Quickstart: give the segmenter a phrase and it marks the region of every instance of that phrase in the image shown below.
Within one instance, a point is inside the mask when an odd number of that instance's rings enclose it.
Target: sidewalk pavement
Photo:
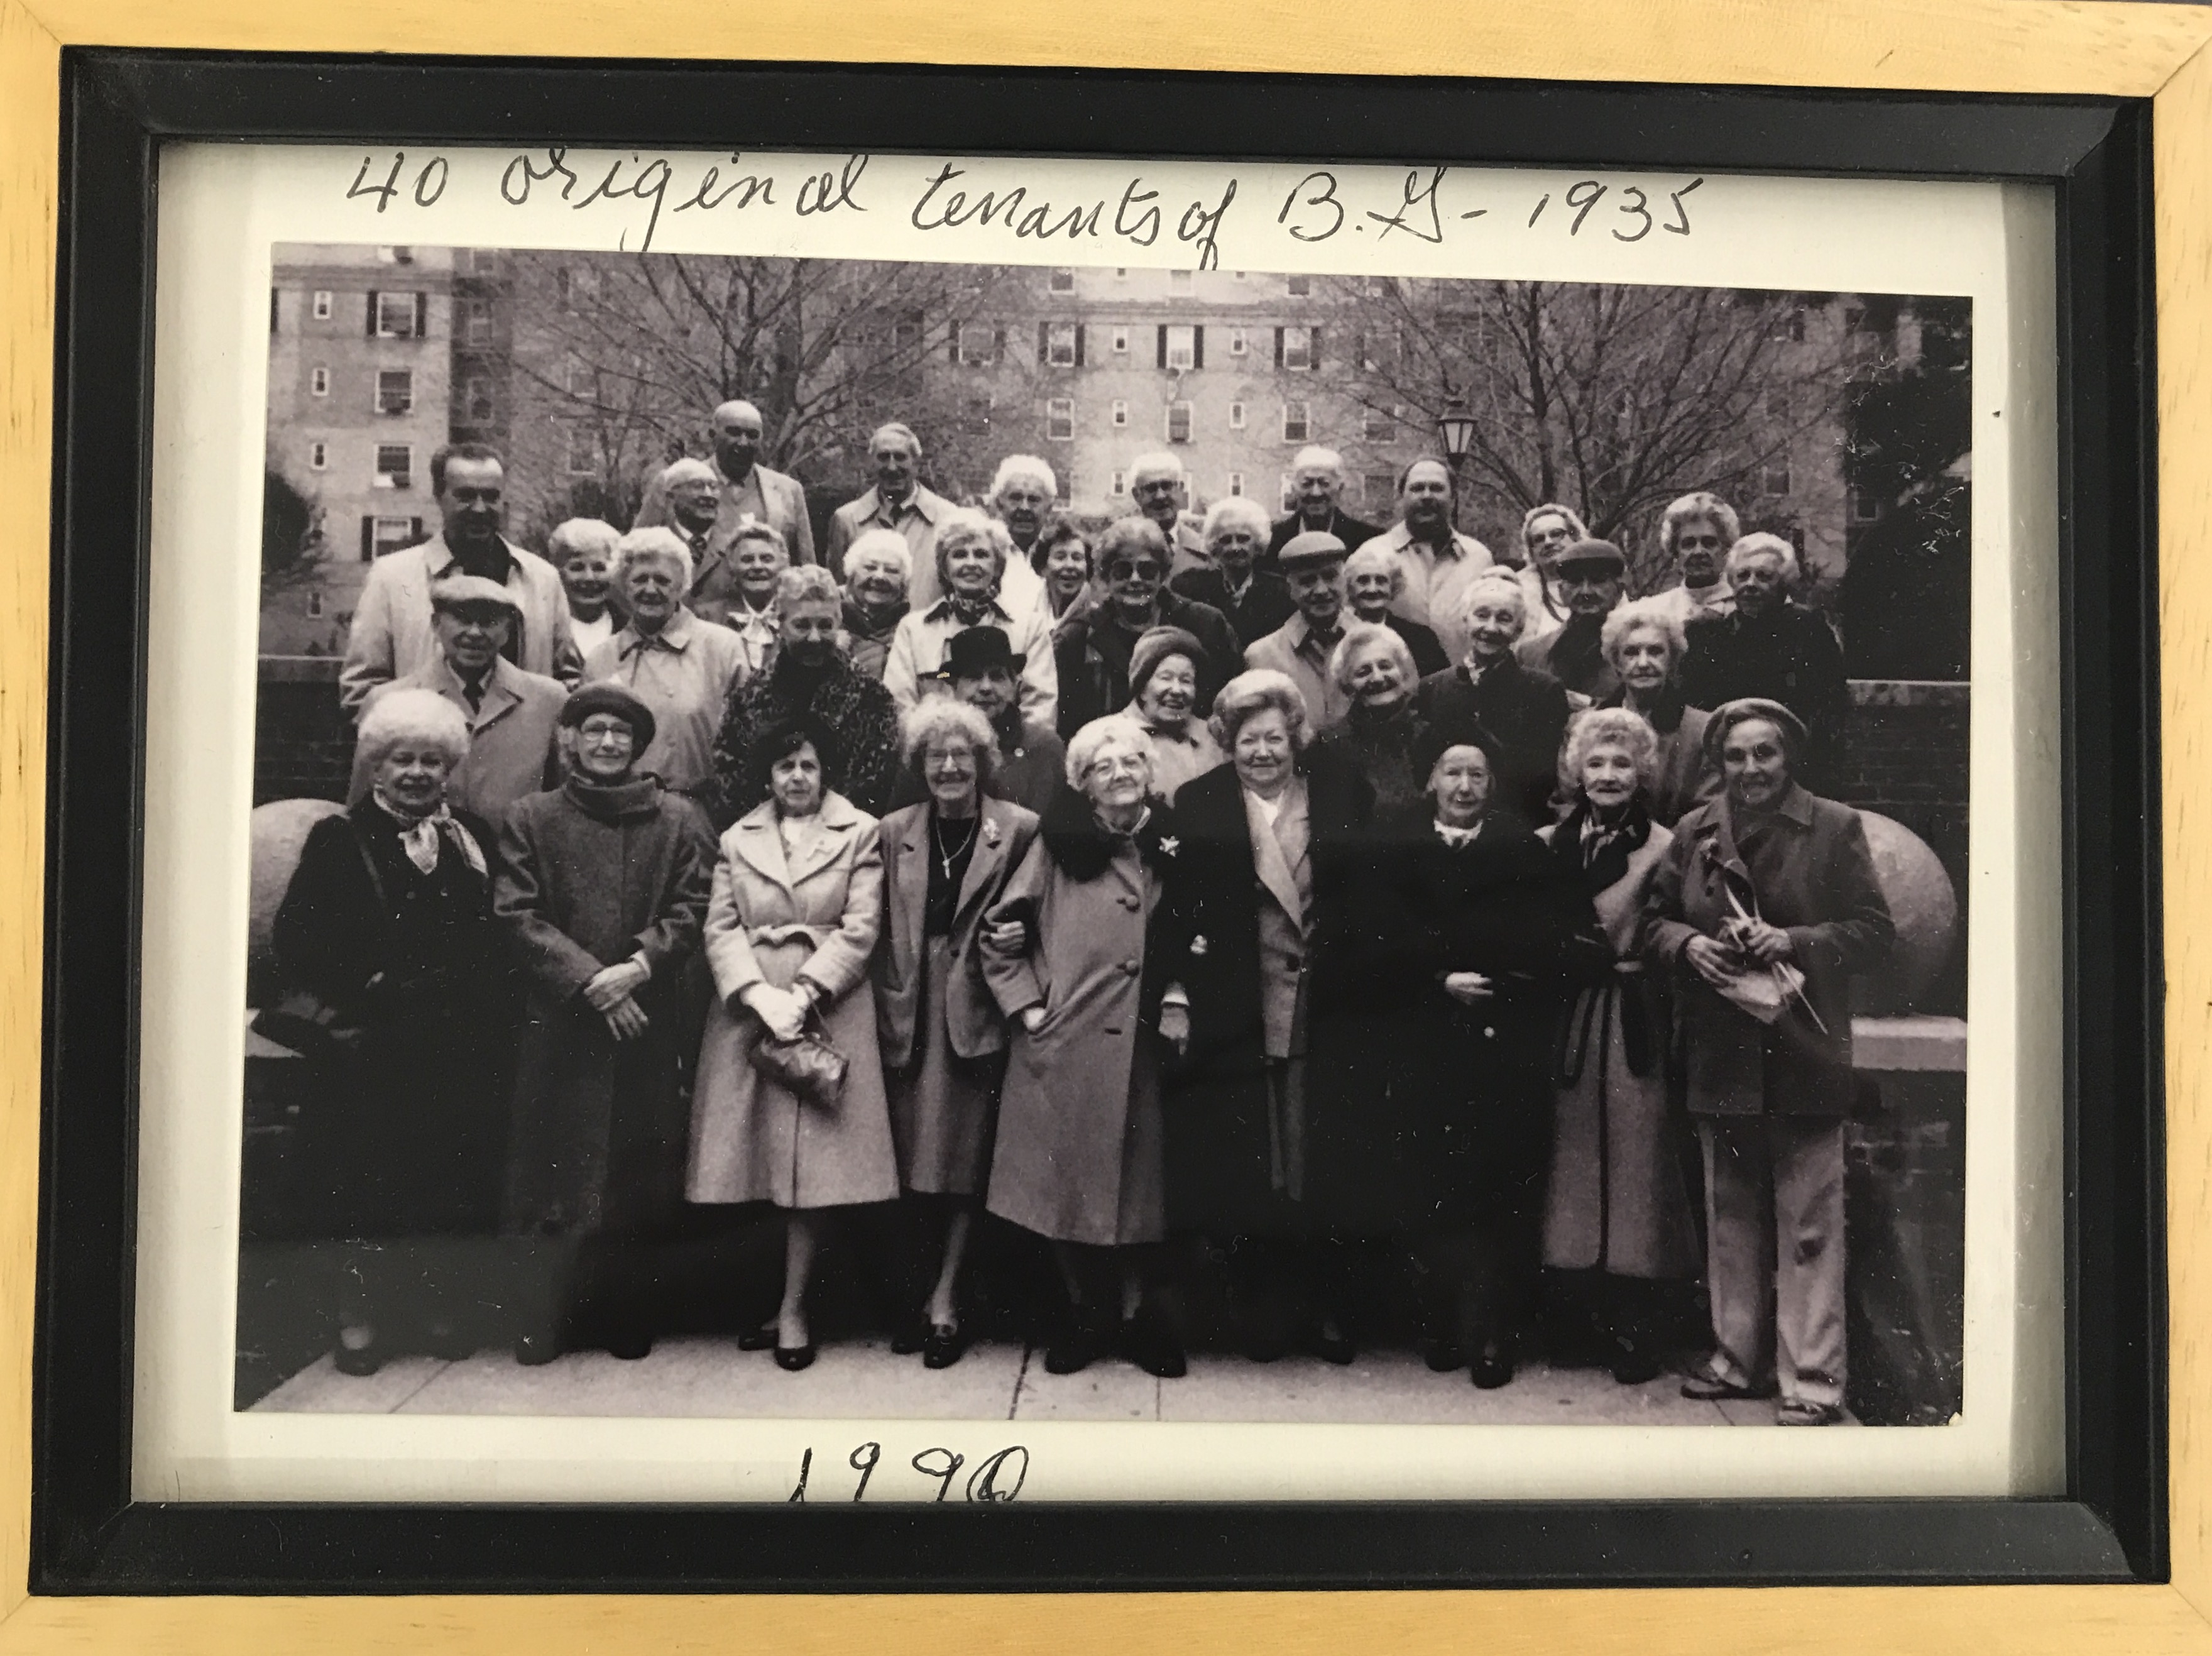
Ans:
[[[1115,1358],[1067,1377],[1046,1373],[1041,1349],[1008,1342],[976,1345],[952,1368],[930,1372],[915,1357],[893,1355],[881,1342],[854,1341],[823,1346],[814,1366],[798,1374],[780,1370],[768,1353],[741,1353],[731,1338],[696,1336],[662,1339],[644,1361],[622,1361],[598,1350],[574,1351],[544,1367],[520,1367],[503,1347],[456,1362],[421,1356],[394,1359],[372,1377],[342,1376],[326,1354],[255,1404],[259,1412],[652,1417],[1127,1421],[1419,1424],[1772,1425],[1773,1403],[1684,1400],[1677,1372],[1637,1387],[1618,1385],[1604,1370],[1524,1366],[1510,1385],[1491,1392],[1474,1389],[1464,1373],[1434,1374],[1411,1351],[1376,1350],[1343,1367],[1299,1356],[1258,1366],[1237,1356],[1194,1354],[1187,1377],[1161,1381]]]

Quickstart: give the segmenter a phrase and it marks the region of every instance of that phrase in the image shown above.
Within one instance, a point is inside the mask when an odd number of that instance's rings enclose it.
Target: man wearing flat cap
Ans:
[[[568,603],[560,575],[549,562],[504,539],[504,472],[500,455],[486,445],[471,442],[443,445],[430,458],[432,488],[444,521],[441,532],[426,542],[375,558],[350,624],[339,685],[341,705],[356,720],[374,687],[430,667],[441,654],[432,624],[429,589],[434,581],[456,569],[503,587],[514,600],[517,619],[502,654],[526,670],[573,684],[580,674],[581,659],[572,637]]]
[[[1626,568],[1625,557],[1616,545],[1602,539],[1584,538],[1552,554],[1551,575],[1570,612],[1563,628],[1546,636],[1522,639],[1515,648],[1522,666],[1548,673],[1563,685],[1579,707],[1604,700],[1619,690],[1619,679],[1601,648],[1604,619],[1623,600]]]
[[[1317,733],[1341,722],[1348,714],[1350,699],[1328,671],[1330,656],[1343,636],[1346,615],[1344,571],[1348,548],[1334,533],[1309,530],[1291,538],[1279,551],[1277,565],[1298,612],[1273,632],[1255,642],[1243,654],[1246,669],[1270,669],[1284,673],[1297,685],[1304,699],[1311,728]]]
[[[608,1288],[595,1342],[623,1359],[647,1355],[655,1330],[640,1316],[653,1296],[641,1290],[652,1245],[680,1216],[690,1109],[680,1086],[683,1063],[696,1049],[700,1026],[685,978],[700,942],[718,849],[702,809],[636,766],[656,733],[651,709],[619,684],[587,684],[564,701],[560,723],[572,734],[574,768],[560,788],[519,801],[506,814],[493,904],[526,979],[528,1000],[519,1050],[507,1200],[507,1228],[528,1257],[520,1294],[517,1359],[536,1364],[558,1355],[564,1326],[591,1328],[576,1318],[575,1284],[597,1280]]]
[[[431,625],[439,654],[412,674],[371,688],[363,703],[363,714],[389,693],[406,687],[429,690],[458,707],[470,725],[469,751],[447,779],[447,800],[496,825],[510,803],[558,782],[554,734],[568,690],[553,678],[523,670],[503,658],[520,616],[509,590],[494,581],[454,569],[429,585]],[[370,781],[365,754],[357,754],[348,799],[349,805],[368,795]]]

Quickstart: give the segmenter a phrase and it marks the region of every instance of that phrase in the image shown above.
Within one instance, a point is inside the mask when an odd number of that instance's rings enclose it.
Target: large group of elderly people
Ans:
[[[1345,515],[1336,456],[1308,450],[1282,522],[1240,497],[1190,514],[1172,455],[1134,468],[1135,512],[1093,534],[1057,512],[1049,467],[1012,456],[977,511],[922,489],[912,430],[875,434],[876,486],[834,515],[825,569],[744,404],[716,411],[714,458],[668,467],[633,529],[563,523],[542,560],[501,536],[499,457],[458,445],[434,461],[444,533],[373,569],[343,685],[360,720],[352,806],[312,832],[275,928],[288,973],[335,1010],[316,1137],[331,1227],[349,1245],[336,1346],[341,1368],[368,1373],[396,1348],[464,1349],[453,1285],[408,1250],[426,1235],[498,1236],[511,1263],[500,1294],[519,1361],[547,1361],[577,1336],[578,1298],[690,1215],[781,1211],[781,1298],[738,1342],[799,1370],[816,1354],[811,1288],[823,1243],[858,1214],[904,1203],[921,1288],[890,1330],[894,1349],[945,1367],[971,1340],[971,1245],[993,1219],[1048,1243],[1058,1283],[1035,1318],[1051,1373],[1119,1355],[1161,1377],[1185,1370],[1182,1284],[1213,1271],[1245,1354],[1348,1361],[1375,1337],[1377,1272],[1412,1283],[1424,1356],[1487,1389],[1511,1382],[1540,1299],[1624,1384],[1662,1372],[1670,1307],[1702,1275],[1711,1340],[1681,1388],[1701,1398],[1775,1397],[1784,1424],[1838,1419],[1844,1385],[1843,1124],[1852,1096],[1848,978],[1881,965],[1892,929],[1856,813],[1808,790],[1843,742],[1841,661],[1824,621],[1791,600],[1795,554],[1706,493],[1676,501],[1661,530],[1681,583],[1629,601],[1623,555],[1560,505],[1535,508],[1506,560],[1457,531],[1449,469],[1413,462],[1387,529]],[[624,1357],[650,1349],[649,1298],[617,1294],[594,1342]]]

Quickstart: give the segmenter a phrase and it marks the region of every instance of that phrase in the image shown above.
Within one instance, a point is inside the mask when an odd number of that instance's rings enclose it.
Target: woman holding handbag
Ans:
[[[841,756],[836,739],[821,721],[803,715],[764,731],[750,750],[769,797],[722,836],[703,945],[714,984],[693,1105],[688,1199],[701,1205],[769,1202],[787,1211],[782,1300],[773,1323],[739,1336],[743,1349],[774,1349],[780,1367],[796,1372],[816,1355],[805,1303],[826,1210],[896,1199],[899,1178],[877,1038],[875,995],[866,971],[881,929],[884,876],[878,822],[835,791]]]

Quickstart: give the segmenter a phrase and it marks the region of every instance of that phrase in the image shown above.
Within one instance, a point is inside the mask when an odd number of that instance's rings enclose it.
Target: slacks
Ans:
[[[1840,1407],[1846,1379],[1845,1255],[1843,1123],[1829,1117],[1769,1115],[1757,1117],[1704,1118],[1698,1123],[1705,1155],[1708,1218],[1708,1286],[1716,1349],[1711,1367],[1723,1378],[1746,1387],[1762,1384],[1771,1369],[1784,1399]]]

